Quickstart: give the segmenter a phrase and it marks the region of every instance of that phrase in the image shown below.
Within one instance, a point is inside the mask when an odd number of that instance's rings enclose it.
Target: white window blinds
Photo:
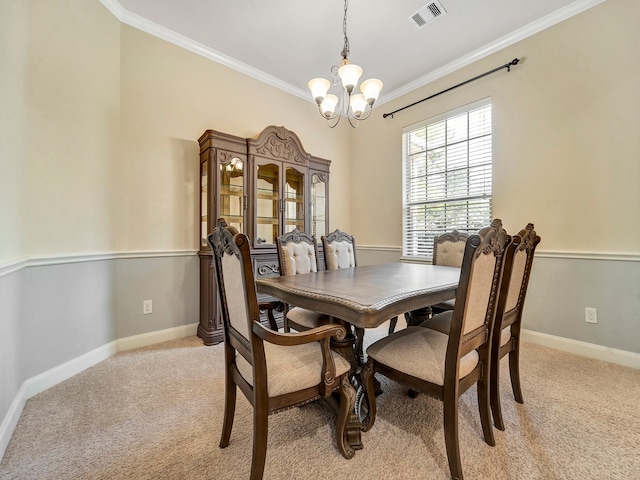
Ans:
[[[490,98],[405,128],[403,132],[403,256],[432,258],[434,237],[455,229],[462,232],[474,233],[491,222],[492,174],[492,128]]]

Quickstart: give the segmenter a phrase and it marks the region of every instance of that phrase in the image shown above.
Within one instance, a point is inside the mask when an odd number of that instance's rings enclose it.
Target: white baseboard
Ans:
[[[580,341],[524,329],[522,329],[521,336],[522,341],[550,348],[616,364],[637,369],[640,369],[640,354]]]
[[[159,343],[189,336],[196,335],[197,331],[197,324],[193,324],[185,325],[168,329],[142,334],[128,337],[117,340],[118,348],[118,352],[129,350]]]
[[[191,324],[119,339],[100,347],[24,381],[16,395],[5,417],[0,425],[0,459],[3,457],[10,440],[27,400],[37,394],[103,361],[119,352],[194,335],[197,333],[197,324]]]

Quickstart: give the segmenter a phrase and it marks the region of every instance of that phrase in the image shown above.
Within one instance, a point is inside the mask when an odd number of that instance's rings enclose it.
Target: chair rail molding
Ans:
[[[541,250],[536,250],[535,257],[546,258],[571,259],[598,260],[634,262],[640,262],[640,253],[628,252],[601,252],[579,251],[563,251]],[[383,252],[402,252],[402,247],[398,246],[357,245],[357,250],[374,252],[378,251]],[[401,257],[405,260],[421,261],[420,259],[409,257]]]
[[[50,256],[36,257],[28,257],[10,260],[0,264],[0,277],[23,269],[28,267],[56,265],[98,261],[123,259],[146,258],[168,257],[193,256],[197,256],[197,250],[169,250],[165,251],[140,251],[124,252],[102,253],[94,253],[71,255]]]

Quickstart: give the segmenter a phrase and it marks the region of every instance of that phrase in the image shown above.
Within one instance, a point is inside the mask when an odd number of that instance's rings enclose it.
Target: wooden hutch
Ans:
[[[328,186],[330,161],[310,155],[304,149],[297,135],[284,127],[268,126],[254,139],[242,138],[212,130],[205,131],[199,140],[200,150],[201,199],[200,204],[201,234],[199,254],[200,260],[200,318],[197,334],[207,346],[223,341],[222,328],[212,254],[207,242],[207,235],[214,229],[217,218],[222,217],[250,238],[254,271],[257,278],[279,274],[278,262],[275,241],[276,237],[297,228],[315,236],[317,241],[328,232]]]

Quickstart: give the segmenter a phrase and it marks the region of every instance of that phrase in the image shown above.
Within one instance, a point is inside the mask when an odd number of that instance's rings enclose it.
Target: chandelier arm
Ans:
[[[372,107],[370,106],[368,106],[368,110],[366,112],[366,117],[365,115],[361,115],[357,120],[359,121],[368,119],[370,116],[372,112]]]
[[[336,112],[332,115],[328,117],[323,113],[320,105],[318,105],[318,110],[320,115],[326,120],[331,120],[335,118],[340,116],[340,113],[338,109],[336,107]]]
[[[347,117],[351,126],[351,127],[356,128],[359,124],[359,119],[356,118],[351,115],[348,114]],[[355,125],[352,120],[352,119],[355,120]]]

